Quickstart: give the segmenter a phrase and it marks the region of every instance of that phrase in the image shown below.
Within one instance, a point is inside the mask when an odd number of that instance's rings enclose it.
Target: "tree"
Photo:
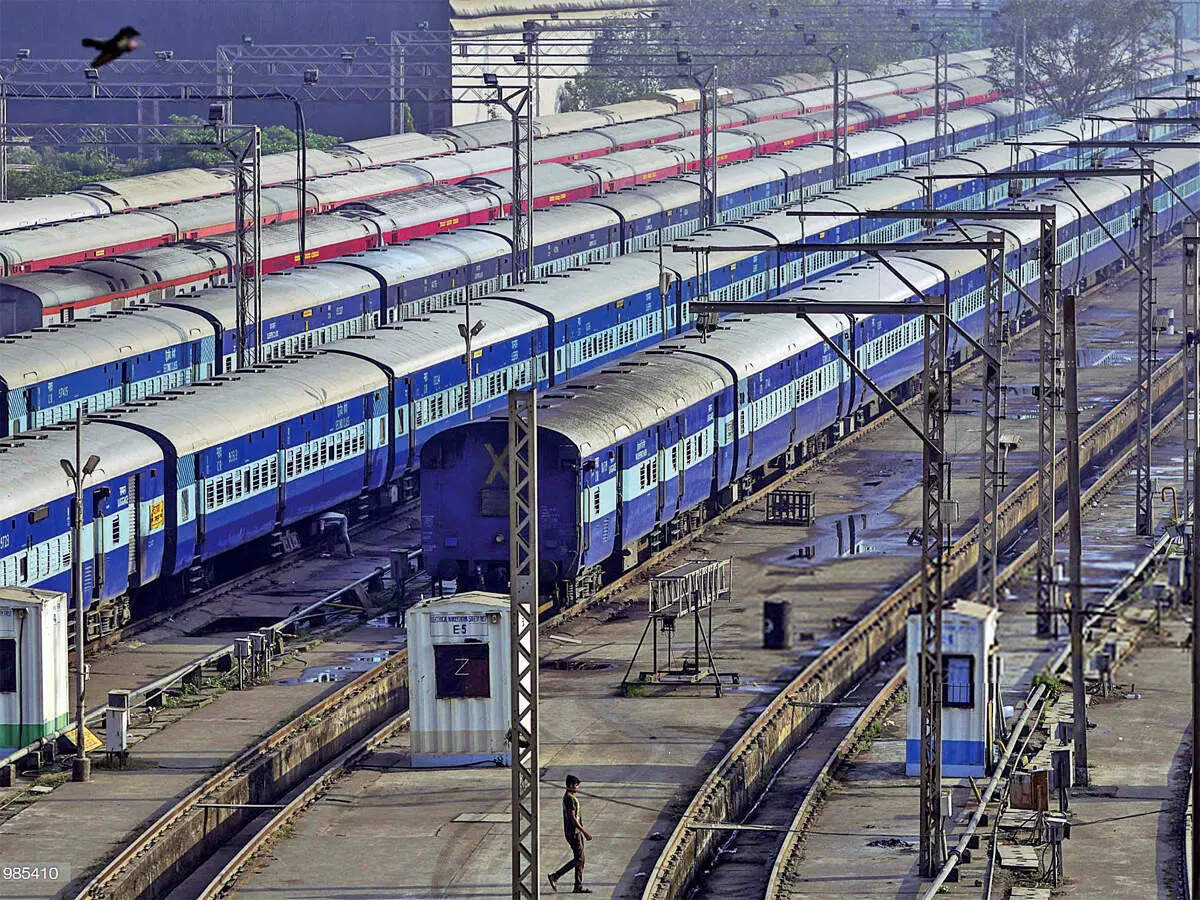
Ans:
[[[635,99],[665,88],[692,86],[675,64],[676,49],[689,51],[696,69],[717,64],[719,84],[730,86],[765,81],[778,75],[799,72],[827,74],[830,65],[822,52],[842,42],[850,46],[849,67],[869,72],[883,63],[930,54],[926,38],[945,35],[942,45],[949,51],[979,46],[979,37],[971,17],[947,16],[934,5],[914,4],[900,16],[897,7],[881,4],[878,15],[848,14],[837,0],[708,0],[702,3],[678,3],[664,14],[668,19],[611,19],[592,45],[588,69],[564,85],[559,96],[560,112]]]
[[[193,149],[177,147],[162,148],[160,161],[153,166],[152,171],[192,166],[209,167],[229,163],[229,156],[224,150],[210,146],[214,132],[197,116],[170,116],[171,125],[188,127],[171,129],[167,137],[171,144],[192,144],[203,145]],[[281,124],[262,127],[260,137],[262,154],[294,153],[296,146],[295,131],[290,127]],[[341,142],[342,138],[315,132],[308,128],[306,132],[307,147],[311,150],[326,150]]]
[[[13,169],[9,176],[9,195],[14,198],[28,197],[73,190],[87,183],[137,173],[138,167],[132,172],[124,170],[120,162],[109,156],[103,148],[86,147],[76,151],[58,151],[52,148],[39,151],[26,147],[19,147],[11,151],[9,162]]]
[[[195,148],[173,146],[161,148],[159,159],[129,160],[115,156],[105,145],[88,146],[75,151],[60,151],[54,148],[39,150],[28,147],[14,148],[10,153],[9,193],[14,199],[74,190],[87,183],[184,167],[210,167],[230,163],[229,157],[224,151],[207,145],[212,141],[212,132],[199,117],[171,116],[170,123],[189,127],[171,130],[167,139],[172,144],[197,144]],[[294,131],[287,126],[273,125],[261,129],[262,154],[294,153],[296,143]],[[306,135],[308,149],[325,150],[341,142],[342,138],[307,130]]]
[[[1106,93],[1115,90],[1128,91],[1146,75],[1143,62],[1148,50],[1169,46],[1170,3],[1165,0],[1009,0],[996,20],[1011,28],[1014,42],[998,41],[991,73],[1011,89],[1014,85],[1014,51],[1023,32],[1027,39],[1028,97],[1053,108],[1062,117],[1075,117],[1095,107]]]

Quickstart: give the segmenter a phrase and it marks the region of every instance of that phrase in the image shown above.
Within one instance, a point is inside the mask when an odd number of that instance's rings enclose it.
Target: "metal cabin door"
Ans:
[[[374,392],[365,413],[363,427],[364,432],[363,471],[362,490],[369,490],[372,480],[372,463],[377,423],[376,417],[380,405],[379,392]]]
[[[130,577],[130,583],[139,571],[139,558],[140,554],[139,541],[139,512],[138,477],[135,473],[128,478],[128,501],[129,517],[128,540],[128,566],[127,573]],[[119,511],[113,514],[119,517]]]

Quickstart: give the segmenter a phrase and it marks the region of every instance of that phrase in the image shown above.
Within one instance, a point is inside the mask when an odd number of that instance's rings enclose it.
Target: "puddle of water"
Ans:
[[[203,626],[198,630],[191,632],[192,636],[203,636],[227,633],[234,633],[243,634],[273,625],[281,619],[276,616],[230,616],[216,619]]]
[[[845,707],[835,708],[830,714],[827,720],[827,724],[832,727],[849,727],[857,719],[861,712],[861,708],[855,707],[853,708]]]
[[[866,556],[904,547],[908,533],[898,534],[896,529],[900,522],[899,516],[888,511],[890,505],[911,487],[911,481],[903,478],[890,478],[873,482],[872,502],[867,511],[818,517],[808,529],[804,542],[766,554],[764,563],[794,568],[807,567],[813,563],[855,556]]]
[[[281,680],[280,684],[317,683],[339,683],[348,681],[371,669],[391,656],[397,651],[390,649],[386,652],[364,653],[357,653],[348,657],[345,663],[308,667],[298,678]]]
[[[541,662],[541,669],[576,671],[601,671],[615,668],[615,663],[609,662],[571,659],[557,659]]]
[[[1077,348],[1077,362],[1080,367],[1125,366],[1132,365],[1136,359],[1134,352],[1124,348],[1110,348],[1090,346]]]
[[[399,627],[400,614],[393,612],[370,619],[365,623],[367,627],[386,628],[394,628]]]
[[[725,690],[732,690],[737,692],[752,693],[777,693],[780,688],[778,684],[752,682],[752,683],[743,682],[730,688],[728,686]]]

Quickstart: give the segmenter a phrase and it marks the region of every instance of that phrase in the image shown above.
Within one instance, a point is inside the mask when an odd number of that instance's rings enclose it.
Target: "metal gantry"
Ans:
[[[1087,712],[1083,638],[1083,620],[1082,539],[1081,526],[1082,510],[1079,441],[1079,408],[1075,294],[1064,291],[1062,303],[1064,333],[1066,448],[1068,467],[1068,521],[1069,544],[1068,569],[1070,590],[1069,623],[1073,703],[1074,783],[1084,787],[1089,781],[1087,743]]]
[[[512,277],[514,284],[533,280],[533,151],[533,112],[531,88],[528,84],[516,87],[503,86],[486,77],[494,91],[494,96],[484,98],[484,102],[498,105],[507,111],[512,121],[512,184],[511,213],[513,229]]]
[[[933,876],[941,866],[944,844],[941,811],[941,712],[943,692],[942,651],[942,602],[950,539],[942,519],[943,507],[949,496],[949,466],[944,447],[945,418],[949,404],[950,379],[946,358],[947,333],[953,328],[986,357],[991,353],[962,329],[950,314],[948,277],[939,303],[912,284],[903,273],[880,254],[887,251],[916,249],[921,244],[910,242],[862,242],[837,245],[803,242],[782,244],[771,247],[739,246],[705,247],[683,244],[674,248],[696,252],[754,250],[842,252],[871,254],[920,298],[916,303],[875,303],[868,305],[841,301],[693,301],[692,310],[705,322],[722,311],[749,314],[792,312],[804,319],[827,346],[922,440],[921,637],[919,659],[919,678],[921,717],[921,834],[919,866],[923,875]],[[855,314],[867,310],[874,314],[923,314],[922,422],[915,426],[865,371],[820,328],[810,315],[818,312]],[[997,257],[1002,263],[1004,247],[1002,236],[990,231],[987,240],[946,241],[936,245],[942,250],[967,250],[986,253],[989,273],[995,273]],[[897,218],[938,212],[931,210],[902,211],[888,211]],[[995,481],[998,466],[993,464],[990,477]],[[1000,389],[998,377],[994,385],[997,395]],[[981,472],[988,462],[981,458]],[[993,407],[998,415],[998,398]]]
[[[922,536],[919,678],[921,726],[920,733],[920,830],[919,869],[927,878],[936,874],[941,865],[944,849],[941,803],[943,664],[942,607],[947,540],[942,527],[942,503],[948,498],[947,467],[944,451],[945,419],[949,388],[945,356],[947,331],[941,317],[926,316],[924,322],[923,359],[923,431],[927,439],[922,455]]]
[[[1151,460],[1152,448],[1152,408],[1151,379],[1156,361],[1153,326],[1154,310],[1154,279],[1153,275],[1155,234],[1155,216],[1153,206],[1153,168],[1142,167],[1139,216],[1139,259],[1137,385],[1136,507],[1136,530],[1138,535],[1150,536],[1153,526],[1153,508]]]
[[[528,900],[539,897],[540,877],[539,842],[538,649],[537,627],[539,606],[537,493],[538,461],[537,406],[535,389],[510,391],[508,407],[508,450],[511,662],[510,705],[511,709],[512,897],[516,900]]]
[[[834,186],[839,187],[849,183],[848,121],[849,97],[849,48],[845,45],[838,45],[830,50],[828,56],[833,73],[833,133],[832,137]]]
[[[927,43],[934,52],[935,73],[934,146],[933,159],[940,159],[946,155],[946,143],[950,133],[948,117],[949,113],[948,93],[949,71],[949,53],[944,44],[945,37],[944,33],[940,39],[932,39]]]
[[[717,167],[716,154],[718,98],[717,84],[718,80],[718,68],[715,64],[704,68],[698,72],[691,67],[691,55],[685,51],[678,51],[677,58],[678,65],[687,67],[687,75],[699,91],[699,134],[700,230],[706,229],[719,224],[719,212],[717,196]]]
[[[986,272],[983,346],[988,352],[982,358],[981,432],[980,461],[979,551],[977,556],[976,593],[990,606],[997,606],[996,582],[999,546],[998,512],[1000,489],[1000,424],[1003,389],[1004,342],[1003,337],[1003,290],[1004,242],[1002,232],[988,232],[989,243],[999,244],[1000,250],[988,249]]]
[[[740,314],[793,314],[804,320],[830,349],[886,404],[922,443],[922,516],[919,680],[921,719],[920,872],[927,877],[936,873],[941,864],[944,840],[941,813],[941,714],[943,694],[942,649],[942,608],[948,545],[942,519],[943,502],[948,498],[949,467],[944,445],[945,419],[949,394],[949,380],[946,362],[946,336],[950,322],[948,297],[934,299],[924,296],[916,302],[876,302],[783,300],[769,301],[694,301],[692,311],[705,316],[728,312]],[[877,315],[922,315],[924,371],[922,389],[922,414],[920,424],[915,424],[858,364],[852,355],[822,330],[813,315],[862,313]],[[812,250],[822,245],[801,245]],[[781,250],[794,248],[781,244]]]
[[[1198,379],[1200,356],[1197,351],[1197,340],[1200,335],[1200,255],[1200,223],[1192,220],[1186,223],[1183,244],[1182,323],[1186,337],[1184,377],[1185,381],[1184,416],[1184,510],[1191,509],[1196,499],[1196,486],[1192,470],[1198,447],[1197,434],[1200,423],[1197,406]]]
[[[1041,340],[1057,348],[1057,328],[1053,302],[1044,316],[1041,298],[1036,300],[1004,269],[1003,244],[997,233],[989,233],[988,240],[976,242],[992,280],[987,285],[989,304],[981,353],[984,359],[983,418],[981,429],[980,492],[980,552],[977,564],[977,589],[992,605],[996,605],[995,574],[998,569],[998,536],[995,527],[999,498],[999,435],[1003,393],[1004,314],[1001,299],[1007,287],[1019,294],[1039,318]],[[1041,297],[1056,297],[1056,215],[1053,205],[1033,210],[1018,208],[978,211],[941,210],[931,205],[923,209],[898,210],[894,209],[863,210],[864,217],[887,219],[921,218],[930,228],[937,220],[953,223],[964,239],[971,240],[960,222],[971,221],[987,222],[1033,220],[1041,224]],[[1054,521],[1054,477],[1052,471],[1045,481],[1039,480],[1038,617],[1048,630],[1053,620],[1053,565],[1055,552],[1053,529],[1046,524]],[[1039,429],[1039,446],[1054,447],[1054,410],[1059,389],[1052,357],[1050,366],[1040,370],[1044,379],[1039,385],[1039,421],[1048,425],[1044,433]],[[803,218],[842,215],[836,212],[794,211],[788,214]],[[926,179],[927,195],[932,195],[934,176]],[[994,247],[1000,258],[990,256]]]
[[[262,334],[261,201],[261,133],[258,126],[237,129],[241,137],[224,138],[222,145],[234,163],[235,229],[236,353],[238,369],[244,369],[261,361]]]
[[[1058,353],[1057,230],[1054,218],[1043,218],[1040,223],[1039,256],[1041,279],[1041,306],[1039,318],[1039,400],[1037,495],[1036,612],[1036,632],[1038,636],[1057,635],[1057,611],[1058,603],[1055,576],[1056,469],[1054,465],[1059,382],[1057,377]]]

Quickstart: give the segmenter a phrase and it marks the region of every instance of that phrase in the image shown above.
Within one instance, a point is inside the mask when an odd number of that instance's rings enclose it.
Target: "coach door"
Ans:
[[[853,372],[846,362],[839,358],[835,369],[838,375],[839,418],[850,415],[853,401],[853,383],[855,379]],[[848,321],[846,328],[841,332],[840,338],[842,349],[850,359],[857,361],[854,334],[853,321],[850,317],[846,317]]]
[[[128,484],[128,501],[129,517],[128,540],[128,567],[127,572],[131,584],[139,570],[138,562],[140,553],[139,542],[139,514],[138,475],[134,474],[129,477]],[[119,511],[114,514],[119,520]]]
[[[676,495],[676,511],[682,510],[684,503],[685,483],[687,463],[685,456],[685,446],[687,438],[686,420],[685,416],[681,415],[676,419],[677,423],[675,438],[675,443],[672,449],[677,486]]]

